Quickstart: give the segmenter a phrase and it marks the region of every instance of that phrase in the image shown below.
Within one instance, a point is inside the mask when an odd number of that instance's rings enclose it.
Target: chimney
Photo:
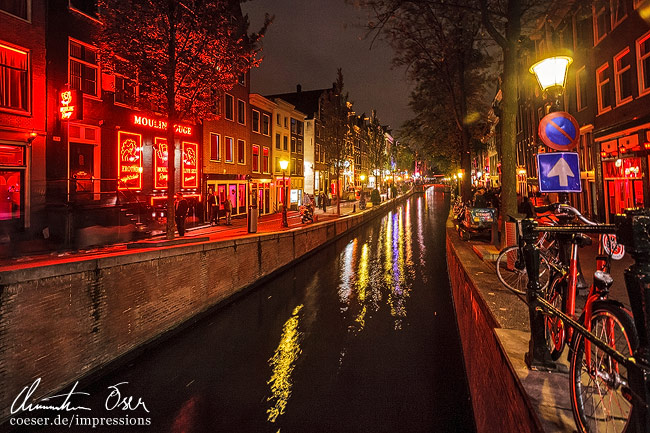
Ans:
[[[301,93],[302,89],[302,88],[301,84],[297,84],[296,89],[297,89],[297,93]]]

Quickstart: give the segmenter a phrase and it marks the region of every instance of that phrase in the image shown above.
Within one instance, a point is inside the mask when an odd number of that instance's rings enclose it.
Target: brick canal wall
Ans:
[[[460,241],[455,230],[447,228],[447,261],[453,297],[461,339],[477,429],[478,433],[503,432],[533,433],[544,432],[527,396],[494,331],[499,325],[479,291],[476,278],[485,272],[484,268],[473,268],[473,264],[480,262],[469,247]]]
[[[0,423],[9,416],[9,407],[22,388],[41,378],[41,384],[33,397],[43,397],[93,372],[174,329],[288,265],[391,209],[407,197],[402,197],[362,213],[283,232],[223,241],[194,244],[19,270],[0,272]]]

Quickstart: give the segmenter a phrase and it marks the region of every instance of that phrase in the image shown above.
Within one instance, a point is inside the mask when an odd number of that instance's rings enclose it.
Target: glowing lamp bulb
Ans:
[[[621,167],[622,163],[622,159],[618,158],[615,162],[615,166],[617,167]]]

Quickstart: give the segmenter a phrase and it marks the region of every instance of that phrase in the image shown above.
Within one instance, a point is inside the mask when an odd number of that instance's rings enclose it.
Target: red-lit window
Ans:
[[[253,109],[252,112],[252,120],[251,118],[252,126],[252,131],[258,133],[260,132],[260,115],[259,111]]]
[[[131,106],[135,104],[137,96],[138,91],[138,87],[136,81],[121,75],[115,75],[115,92],[114,97],[115,103],[120,104]]]
[[[5,166],[25,166],[24,158],[25,148],[21,146],[17,146],[7,145],[0,144],[0,165]]]
[[[267,147],[263,147],[262,164],[262,172],[265,173],[269,173],[269,157],[270,149]]]
[[[613,29],[619,25],[627,16],[626,0],[611,0],[611,28]]]
[[[234,120],[234,99],[232,95],[226,94],[225,97],[225,118],[228,120]]]
[[[593,22],[594,42],[594,46],[596,45],[605,37],[609,30],[611,24],[610,19],[610,12],[609,5],[604,2],[592,6],[593,14]]]
[[[240,164],[245,164],[245,141],[243,140],[238,140],[237,143],[237,162]]]
[[[610,80],[608,72],[609,65],[606,63],[597,69],[596,74],[597,93],[598,103],[598,114],[601,114],[611,110],[611,97]]]
[[[241,100],[237,100],[237,119],[238,123],[243,124],[247,123],[246,122],[245,109],[245,102]]]
[[[221,158],[220,153],[221,149],[220,148],[220,137],[218,134],[210,133],[210,159],[216,161],[220,161]]]
[[[0,107],[9,109],[25,111],[29,111],[29,61],[27,52],[14,49],[6,46],[0,45]]]
[[[638,80],[639,96],[650,93],[650,32],[648,32],[636,41],[637,66]]]
[[[252,171],[255,172],[259,172],[260,155],[259,154],[259,145],[252,145]]]
[[[23,19],[28,20],[30,19],[29,14],[30,11],[29,4],[31,0],[2,0],[0,3],[0,10],[4,11],[10,14]]]
[[[99,97],[98,92],[99,88],[98,83],[99,69],[96,49],[90,46],[74,40],[69,40],[69,70],[70,76],[69,81],[71,88],[81,90],[83,93]]]
[[[633,79],[631,67],[632,59],[629,47],[627,47],[614,57],[614,67],[616,103],[617,106],[633,100]]]
[[[234,146],[233,138],[229,137],[225,137],[225,161],[230,163],[234,162],[233,156]]]
[[[2,170],[4,171],[0,171],[0,220],[6,220],[17,219],[21,217],[21,215],[23,175],[22,171]]]

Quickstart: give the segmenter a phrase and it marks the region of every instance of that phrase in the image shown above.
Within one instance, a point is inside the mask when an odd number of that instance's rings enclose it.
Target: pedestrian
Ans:
[[[182,196],[182,194],[178,193],[175,205],[175,219],[178,232],[180,237],[184,236],[185,230],[185,221],[187,214],[188,208],[188,204],[186,200]]]
[[[232,204],[230,198],[226,198],[224,202],[224,209],[225,213],[226,221],[225,225],[231,225]]]
[[[321,193],[322,200],[321,198],[322,208],[323,212],[326,213],[326,209],[327,203],[326,204],[327,199],[325,193]]]
[[[211,197],[211,206],[210,204],[211,212],[211,218],[210,222],[212,226],[213,221],[216,225],[220,225],[219,206],[219,197],[216,191],[215,191]]]
[[[211,188],[208,193],[207,204],[208,217],[210,225],[214,225],[216,202],[216,197],[213,190]]]

